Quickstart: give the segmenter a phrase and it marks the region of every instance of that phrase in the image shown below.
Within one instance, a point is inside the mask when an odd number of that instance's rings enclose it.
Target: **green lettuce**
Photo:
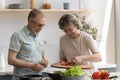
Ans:
[[[62,71],[60,72],[62,76],[84,76],[85,74],[86,73],[82,70],[83,69],[78,66],[71,66],[70,68],[64,71]]]

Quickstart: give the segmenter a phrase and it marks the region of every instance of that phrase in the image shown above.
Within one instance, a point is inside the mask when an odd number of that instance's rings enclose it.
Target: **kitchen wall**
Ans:
[[[20,11],[22,12],[14,12],[4,11],[0,11],[0,38],[1,36],[0,43],[0,52],[4,54],[6,65],[7,66],[8,66],[7,61],[8,48],[9,44],[10,37],[14,31],[16,31],[20,29],[25,25],[27,24],[27,18],[28,12]],[[65,34],[60,30],[59,29],[57,23],[59,18],[65,13],[68,13],[66,12],[44,12],[46,17],[46,25],[42,31],[41,32],[41,33],[47,41],[46,50],[45,55],[46,53],[46,58],[48,58],[50,63],[53,63],[58,61],[59,60],[58,56],[59,46],[59,37],[63,34]],[[79,2],[78,0],[74,1],[75,0],[68,0],[70,1],[72,6],[71,5],[70,9],[91,9],[95,11],[89,13],[88,21],[92,23],[91,24],[99,29],[99,33],[101,33],[103,28],[104,19],[106,3],[107,3],[107,0],[80,0],[80,4],[81,4],[79,7]],[[5,0],[6,2],[6,9],[8,5],[8,4],[15,3],[22,3],[24,7],[25,8],[29,8],[29,0]],[[63,4],[62,6],[63,1],[59,0],[51,0],[53,8],[54,9],[63,9]],[[40,8],[43,0],[36,0],[36,8]],[[115,63],[114,61],[112,62],[112,61],[109,63]],[[114,46],[114,41],[112,41],[112,42]],[[113,53],[111,54],[114,54],[113,50],[111,49]],[[113,59],[115,58],[113,57],[112,57]],[[84,6],[85,5],[87,6]],[[114,34],[114,31],[113,32]],[[111,44],[111,41],[110,42]]]
[[[116,59],[115,54],[116,53],[115,48],[115,9],[114,5],[115,7],[114,2],[113,0],[112,10],[111,11],[110,22],[108,31],[107,44],[106,50],[106,54],[107,58],[106,56],[106,62],[109,63],[116,63],[115,60]],[[111,43],[110,44],[110,42],[111,42]]]
[[[120,46],[120,39],[119,35],[120,29],[120,9],[119,11],[120,4],[120,0],[115,0],[115,9],[116,7],[115,12],[115,19],[116,23],[115,21],[116,25],[116,29],[114,30],[116,30],[115,35],[116,33],[115,39],[116,37],[116,56],[115,54],[116,58],[115,60],[116,60],[117,67],[118,65],[117,70],[120,71],[120,48],[119,50]]]

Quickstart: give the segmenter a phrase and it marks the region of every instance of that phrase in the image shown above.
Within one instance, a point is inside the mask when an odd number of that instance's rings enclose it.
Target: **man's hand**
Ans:
[[[30,64],[29,68],[35,71],[40,71],[44,69],[45,67],[43,65],[39,64]]]
[[[48,60],[44,58],[43,58],[40,63],[42,65],[45,67],[49,66],[48,65]]]

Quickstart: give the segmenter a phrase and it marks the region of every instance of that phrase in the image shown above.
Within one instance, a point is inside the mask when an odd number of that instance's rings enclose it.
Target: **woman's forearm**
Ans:
[[[86,55],[74,57],[80,62],[85,61],[97,62],[102,61],[100,53],[98,53],[91,55]]]

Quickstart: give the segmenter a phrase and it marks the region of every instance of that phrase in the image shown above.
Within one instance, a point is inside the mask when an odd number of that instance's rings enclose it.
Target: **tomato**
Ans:
[[[109,79],[109,77],[110,73],[108,71],[104,70],[96,72],[95,71],[92,75],[92,78],[95,79],[100,79],[98,80],[102,79],[106,79],[105,80]]]
[[[107,71],[103,71],[105,72],[101,72],[101,79],[109,79],[109,77],[110,73]]]
[[[95,79],[101,79],[101,72],[95,72],[92,74],[92,78]]]

